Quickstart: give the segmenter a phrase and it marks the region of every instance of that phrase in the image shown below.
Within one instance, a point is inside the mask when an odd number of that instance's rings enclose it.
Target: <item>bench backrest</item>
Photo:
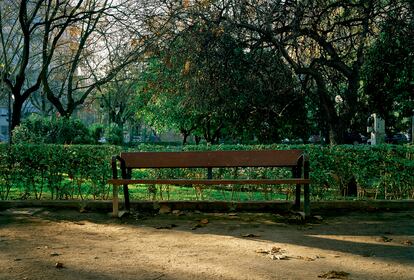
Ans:
[[[198,168],[209,167],[213,168],[224,167],[291,167],[298,166],[302,161],[304,157],[304,151],[300,150],[267,150],[263,151],[224,151],[180,152],[127,152],[121,153],[121,157],[125,162],[126,168]]]

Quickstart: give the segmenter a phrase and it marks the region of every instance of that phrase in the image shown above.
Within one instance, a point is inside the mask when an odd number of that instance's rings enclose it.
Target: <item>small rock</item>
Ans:
[[[15,258],[14,261],[21,261],[23,259],[19,258]]]
[[[60,254],[56,252],[53,252],[49,255],[52,256],[59,256]]]
[[[161,205],[160,209],[159,210],[159,214],[166,214],[171,213],[171,207],[170,207],[167,205]]]
[[[95,256],[94,259],[99,259],[99,257]]]
[[[56,268],[60,269],[64,267],[63,263],[59,262],[56,262],[55,265]]]

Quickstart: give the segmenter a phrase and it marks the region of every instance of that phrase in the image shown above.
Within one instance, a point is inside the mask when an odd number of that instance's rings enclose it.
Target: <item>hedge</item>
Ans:
[[[391,199],[399,199],[414,198],[414,146],[406,145],[384,145],[372,147],[367,145],[344,145],[336,146],[306,145],[218,145],[210,146],[200,145],[178,146],[152,145],[144,144],[128,148],[106,145],[13,145],[11,148],[4,144],[0,146],[0,199],[109,199],[111,188],[105,181],[111,176],[110,163],[111,156],[118,153],[123,149],[130,151],[165,151],[226,150],[305,149],[310,157],[312,199],[325,199],[338,198],[352,181],[357,184],[360,197],[364,198],[369,197]],[[216,194],[204,188],[189,188],[190,192],[183,192],[180,187],[151,186],[132,188],[133,199],[181,199],[196,198],[233,200],[248,199],[273,199],[277,197],[265,187],[249,186],[248,189],[235,186],[216,186]],[[214,177],[219,178],[232,177],[236,176],[253,178],[290,177],[290,171],[270,168],[246,168],[237,170],[227,169],[214,169]],[[203,177],[207,171],[201,169],[164,169],[162,170],[138,170],[136,175],[143,177]],[[292,187],[281,186],[287,197]],[[171,192],[176,191],[175,197]]]

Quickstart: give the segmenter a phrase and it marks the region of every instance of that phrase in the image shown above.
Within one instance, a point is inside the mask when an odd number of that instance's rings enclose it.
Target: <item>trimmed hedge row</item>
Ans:
[[[348,145],[335,146],[305,145],[257,145],[173,146],[161,146],[144,144],[128,149],[130,151],[166,151],[225,150],[305,149],[310,156],[313,199],[325,199],[336,198],[346,191],[349,185],[358,185],[358,194],[362,197],[370,197],[392,199],[414,198],[414,146],[407,145],[403,146],[385,145],[372,147],[365,145],[356,146]],[[111,156],[120,152],[122,148],[116,146],[102,145],[15,145],[10,148],[6,145],[0,145],[0,199],[28,198],[33,199],[49,198],[54,199],[69,199],[77,198],[108,199],[111,188],[105,181],[111,176],[110,163]],[[268,168],[259,168],[253,169],[247,168],[242,170],[222,169],[214,170],[214,176],[218,178],[235,177],[233,176],[254,178],[289,177],[291,171]],[[161,170],[138,170],[141,177],[204,177],[206,171],[202,169],[188,169],[184,170],[168,169]],[[156,199],[157,186],[147,186],[147,198]],[[240,192],[245,190],[221,186],[217,189],[226,189],[232,192]],[[263,191],[262,187],[250,186],[250,191]],[[236,197],[232,195],[229,199]]]
[[[107,179],[111,176],[110,163],[111,156],[120,152],[121,148],[113,146],[83,145],[26,145],[22,144],[9,147],[6,145],[0,145],[0,199],[7,199],[10,197],[24,199],[28,198],[33,199],[41,199],[46,192],[49,199],[69,199],[91,197],[94,199],[107,199],[111,188],[106,183]]]

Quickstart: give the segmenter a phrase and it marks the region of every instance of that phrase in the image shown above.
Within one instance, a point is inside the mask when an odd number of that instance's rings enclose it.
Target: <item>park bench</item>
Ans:
[[[307,155],[301,150],[265,150],[263,151],[218,151],[174,152],[124,152],[119,155],[112,158],[112,164],[113,178],[107,182],[113,185],[113,215],[118,217],[118,190],[120,185],[123,185],[125,209],[130,211],[130,204],[128,188],[128,184],[155,184],[178,185],[277,185],[285,184],[296,185],[294,206],[298,211],[300,208],[301,186],[303,186],[304,204],[303,202],[305,217],[310,215],[309,164]],[[237,168],[240,167],[278,167],[289,168],[292,173],[292,178],[284,179],[213,179],[213,168]],[[159,169],[162,168],[206,168],[206,179],[161,179],[157,178],[151,179],[132,179],[132,169]],[[121,178],[118,177],[117,161],[119,163]]]

